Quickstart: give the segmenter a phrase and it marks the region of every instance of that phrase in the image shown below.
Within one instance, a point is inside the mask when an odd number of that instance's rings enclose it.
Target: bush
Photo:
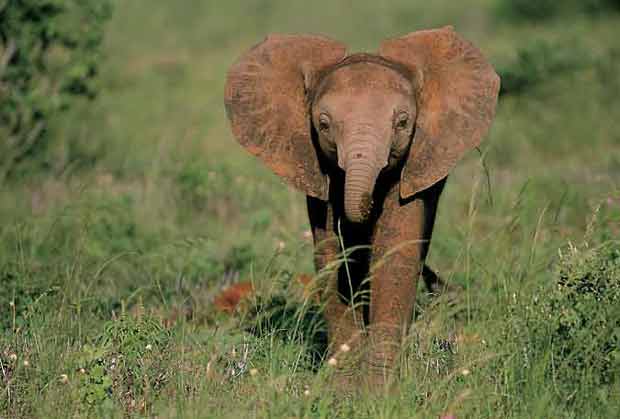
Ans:
[[[560,396],[569,403],[577,401],[582,397],[588,398],[597,397],[603,399],[611,397],[615,387],[620,381],[620,244],[616,242],[607,242],[597,247],[580,247],[570,246],[560,253],[559,263],[555,273],[555,284],[551,290],[542,290],[527,309],[522,330],[527,331],[528,337],[524,353],[536,365],[543,363],[546,367],[546,374],[552,381]]]
[[[616,10],[616,11],[620,10],[620,0],[585,0],[582,2],[583,8],[587,12],[595,14],[603,13],[610,10]]]
[[[506,66],[500,66],[498,70],[502,81],[499,95],[512,94],[520,94],[545,81],[580,69],[590,64],[591,60],[586,51],[573,45],[569,48],[563,45],[550,43],[539,40],[517,50],[517,61]]]
[[[506,19],[520,21],[542,21],[550,19],[562,14],[573,14],[585,12],[591,14],[600,14],[612,10],[620,10],[620,1],[616,0],[567,0],[563,1],[549,0],[502,0],[499,4],[499,14]]]
[[[128,411],[139,409],[152,403],[166,383],[170,374],[168,370],[170,358],[169,346],[170,342],[170,333],[160,325],[158,321],[149,317],[134,318],[125,315],[116,320],[111,320],[105,324],[104,331],[94,345],[85,345],[78,359],[80,375],[80,393],[85,404],[94,408],[109,407],[113,401],[120,403]]]
[[[20,272],[16,266],[0,266],[0,307],[2,307],[2,316],[0,316],[0,333],[8,336],[13,332],[27,328],[30,319],[40,314],[54,304],[54,299],[59,289],[58,285],[44,280],[37,276],[27,272]]]
[[[533,20],[538,21],[547,19],[557,14],[559,8],[561,7],[557,1],[553,0],[503,0],[500,4],[500,13],[506,17],[516,20]]]
[[[32,157],[37,156],[49,141],[49,123],[59,113],[68,109],[80,98],[93,98],[97,92],[95,78],[100,60],[100,50],[103,34],[103,25],[110,15],[111,5],[110,0],[7,0],[0,3],[0,99],[0,139],[0,181],[13,172],[16,166]]]

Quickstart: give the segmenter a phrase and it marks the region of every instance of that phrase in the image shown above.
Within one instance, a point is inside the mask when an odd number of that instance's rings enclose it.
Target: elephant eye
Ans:
[[[325,133],[329,132],[330,121],[329,117],[325,114],[324,113],[319,116],[319,124],[318,128],[320,132]]]
[[[407,113],[405,112],[400,112],[396,117],[394,122],[394,126],[397,130],[401,130],[406,129],[409,121],[409,117]]]

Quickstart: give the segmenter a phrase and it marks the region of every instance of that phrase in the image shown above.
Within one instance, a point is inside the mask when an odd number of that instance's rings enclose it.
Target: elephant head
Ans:
[[[401,170],[400,197],[405,199],[443,179],[466,151],[477,146],[487,131],[493,118],[499,89],[499,78],[477,48],[457,35],[451,27],[417,32],[383,42],[377,54],[354,54],[347,57],[345,45],[324,37],[299,35],[272,35],[245,54],[229,71],[225,102],[235,137],[252,153],[258,156],[277,174],[308,195],[324,200],[328,199],[330,162],[345,171],[345,215],[352,222],[362,222],[368,219],[376,180],[382,171]]]

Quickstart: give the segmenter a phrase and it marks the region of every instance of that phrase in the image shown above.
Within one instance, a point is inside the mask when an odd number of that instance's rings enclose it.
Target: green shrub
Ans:
[[[552,381],[560,397],[570,403],[593,397],[604,399],[610,398],[620,382],[620,244],[616,242],[607,242],[596,247],[576,247],[571,245],[560,253],[559,262],[554,275],[555,282],[552,289],[542,289],[535,298],[533,304],[527,307],[522,330],[528,335],[524,352],[526,358],[534,365],[545,364],[547,377]]]
[[[547,19],[557,14],[558,11],[561,6],[558,1],[552,0],[504,0],[500,2],[500,13],[508,18],[516,20],[533,20],[538,21]]]
[[[93,98],[97,91],[95,78],[100,60],[100,47],[103,35],[103,25],[110,15],[110,0],[6,0],[0,2],[0,138],[0,181],[15,170],[22,162],[32,160],[33,156],[39,156],[50,141],[49,125],[55,116],[76,104],[79,98]]]
[[[582,0],[583,9],[587,12],[595,14],[603,13],[610,10],[620,10],[620,0]]]
[[[570,48],[560,44],[553,44],[539,40],[517,50],[517,57],[516,62],[504,66],[500,66],[498,70],[502,81],[499,95],[514,94],[520,94],[545,81],[580,69],[590,64],[591,60],[586,51],[572,44]]]
[[[41,275],[36,275],[18,270],[16,266],[0,266],[0,306],[2,309],[0,319],[0,333],[9,335],[9,332],[14,332],[25,328],[32,317],[40,314],[54,304],[53,300],[59,289],[58,285],[54,283],[41,278]]]
[[[544,21],[562,14],[567,15],[585,12],[591,14],[599,14],[604,13],[610,10],[620,10],[620,1],[616,0],[566,0],[562,1],[550,0],[503,0],[499,2],[499,15],[509,20],[522,21]]]
[[[101,335],[93,345],[85,345],[78,359],[80,375],[80,392],[83,402],[88,406],[95,408],[109,407],[114,400],[121,404],[129,411],[141,408],[155,400],[170,374],[168,370],[170,355],[169,351],[170,335],[155,319],[148,317],[133,318],[125,315],[118,319],[107,322]]]
[[[217,213],[223,209],[219,208],[223,205],[228,205],[230,201],[236,198],[236,194],[241,194],[242,192],[240,187],[234,183],[234,172],[230,168],[220,164],[212,164],[202,161],[196,161],[185,164],[176,175],[176,180],[180,193],[181,197],[191,210],[206,211],[209,213]]]

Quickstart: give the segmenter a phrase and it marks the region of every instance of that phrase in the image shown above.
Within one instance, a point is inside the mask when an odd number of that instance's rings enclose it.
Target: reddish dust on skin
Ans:
[[[330,348],[339,348],[342,344],[363,347],[367,354],[352,370],[357,373],[364,364],[368,366],[368,382],[383,385],[392,374],[403,333],[409,329],[415,304],[416,282],[428,248],[438,200],[447,174],[465,152],[478,145],[493,119],[499,85],[499,78],[477,48],[461,38],[450,28],[415,32],[383,42],[377,55],[363,55],[360,59],[406,68],[416,87],[417,118],[415,136],[403,166],[400,183],[375,185],[375,190],[386,193],[378,204],[383,210],[371,223],[370,266],[376,266],[370,282],[371,301],[366,328],[357,320],[364,318],[342,301],[338,293],[338,271],[329,274],[324,296]],[[225,101],[233,132],[241,144],[263,160],[276,173],[317,201],[309,200],[308,210],[314,237],[317,272],[337,260],[342,249],[334,220],[334,207],[338,204],[329,200],[327,177],[321,170],[310,132],[307,92],[313,92],[314,82],[340,64],[347,65],[345,45],[324,37],[296,35],[276,35],[269,38],[248,52],[229,70]],[[214,301],[216,306],[229,313],[239,310],[239,303],[255,292],[250,283],[241,283],[227,289]],[[345,203],[345,214],[367,222],[372,208],[372,196],[356,188],[356,200]],[[456,418],[451,407],[441,415],[447,419]],[[373,71],[367,76],[370,82],[381,79]]]

